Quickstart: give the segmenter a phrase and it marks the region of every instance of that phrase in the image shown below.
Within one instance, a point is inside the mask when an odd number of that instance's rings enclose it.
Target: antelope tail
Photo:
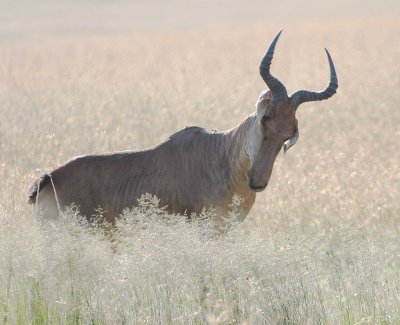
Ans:
[[[48,174],[43,174],[40,178],[35,181],[29,189],[28,194],[28,203],[32,204],[36,203],[36,199],[39,192],[46,186],[51,183],[51,176]]]

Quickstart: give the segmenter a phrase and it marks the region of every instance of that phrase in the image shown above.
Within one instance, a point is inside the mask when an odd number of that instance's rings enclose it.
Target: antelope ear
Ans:
[[[260,93],[259,100],[265,99],[272,100],[272,92],[269,90],[264,90]]]
[[[288,140],[284,143],[284,154],[286,154],[286,153],[289,149],[291,147],[297,143],[299,136],[299,134],[298,129],[296,129],[295,134]]]

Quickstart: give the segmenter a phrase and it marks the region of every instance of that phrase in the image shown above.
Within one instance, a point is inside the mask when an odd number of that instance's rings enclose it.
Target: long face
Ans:
[[[292,104],[289,98],[286,100],[278,102],[273,102],[271,91],[262,92],[256,105],[257,109],[255,122],[252,129],[246,145],[246,150],[250,160],[250,167],[247,173],[247,182],[251,190],[256,191],[260,191],[264,190],[268,183],[271,176],[273,165],[278,154],[284,145],[288,146],[296,141],[298,137],[297,119],[295,117],[295,108]]]
[[[279,80],[270,73],[270,68],[276,44],[281,34],[282,29],[275,37],[271,43],[260,64],[260,75],[270,90],[262,92],[257,103],[256,120],[249,134],[245,148],[250,160],[250,167],[247,173],[247,180],[249,188],[254,191],[260,191],[264,190],[268,183],[271,176],[273,165],[278,154],[282,147],[286,150],[295,144],[299,136],[298,125],[295,115],[296,110],[302,103],[314,101],[319,101],[327,99],[334,95],[338,86],[335,68],[329,52],[325,49],[328,59],[330,70],[330,81],[328,86],[325,90],[318,92],[303,90],[298,90],[289,96],[285,87]]]

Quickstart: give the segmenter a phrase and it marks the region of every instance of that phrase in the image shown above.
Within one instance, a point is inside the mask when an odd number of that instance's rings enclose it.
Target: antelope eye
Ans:
[[[272,114],[265,114],[262,116],[261,123],[264,124],[268,121],[272,119]]]

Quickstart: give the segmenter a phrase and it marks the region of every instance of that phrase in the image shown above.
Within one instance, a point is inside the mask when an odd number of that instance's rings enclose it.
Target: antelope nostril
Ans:
[[[262,190],[266,188],[266,185],[256,185],[252,184],[250,185],[251,189],[256,190]]]
[[[261,185],[255,184],[253,180],[251,178],[248,183],[248,184],[250,188],[251,189],[257,191],[264,190],[266,188],[267,184],[267,183],[263,185]]]

